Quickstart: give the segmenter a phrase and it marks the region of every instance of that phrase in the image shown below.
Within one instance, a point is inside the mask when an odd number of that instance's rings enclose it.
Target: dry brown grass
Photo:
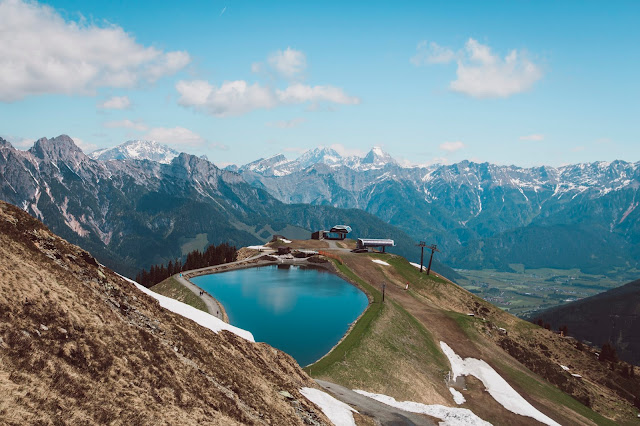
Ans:
[[[315,385],[291,357],[264,344],[252,344],[228,332],[214,333],[159,307],[158,303],[107,269],[98,266],[92,257],[78,248],[53,235],[37,221],[15,207],[0,203],[0,403],[0,424],[219,424],[302,424],[305,415],[327,424],[329,419],[298,393],[299,387]],[[298,398],[297,406],[277,393],[284,389]]]

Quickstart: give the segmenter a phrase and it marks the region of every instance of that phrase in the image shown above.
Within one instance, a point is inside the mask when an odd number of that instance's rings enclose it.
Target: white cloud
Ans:
[[[85,142],[85,141],[77,137],[73,137],[71,138],[78,147],[85,153],[89,153],[94,151],[99,148],[98,147],[97,145],[89,142]]]
[[[532,87],[535,82],[542,78],[542,70],[527,58],[525,53],[513,50],[503,59],[493,54],[488,46],[482,44],[471,38],[467,42],[465,48],[467,60],[458,60],[457,79],[450,84],[450,88],[454,91],[478,98],[494,98],[498,97],[505,98],[526,91]]]
[[[343,146],[345,145],[339,144],[333,144],[328,147],[334,150],[339,154],[344,157],[355,156],[363,157],[366,153],[365,151],[355,148],[351,148]]]
[[[342,89],[330,86],[310,86],[296,83],[283,90],[274,90],[256,83],[251,85],[243,80],[224,82],[219,88],[205,81],[199,80],[180,81],[176,84],[176,88],[180,95],[178,102],[181,106],[191,107],[219,117],[240,115],[258,109],[270,109],[283,104],[297,104],[309,102],[328,102],[342,104],[358,104],[361,99],[346,95]]]
[[[279,50],[273,53],[269,56],[267,61],[271,68],[272,68],[281,75],[287,78],[291,78],[295,77],[304,71],[307,65],[306,60],[306,56],[303,52],[287,47],[285,51]]]
[[[143,122],[139,121],[132,121],[128,119],[125,119],[117,121],[111,121],[103,123],[103,126],[107,128],[123,128],[130,129],[138,131],[145,131],[149,128]]]
[[[577,146],[573,148],[570,150],[573,152],[580,152],[585,151],[586,147],[584,146]]]
[[[117,109],[119,110],[129,108],[131,105],[130,99],[126,96],[122,96],[118,97],[114,96],[98,105],[99,108],[104,109]]]
[[[329,86],[312,86],[296,83],[289,86],[285,89],[276,91],[279,100],[284,103],[294,103],[316,102],[325,101],[340,104],[360,104],[360,98],[349,96],[340,88]]]
[[[250,85],[245,81],[241,80],[224,82],[220,87],[213,86],[206,81],[197,80],[193,81],[179,81],[176,86],[180,96],[178,103],[183,106],[193,107],[218,117],[240,115],[256,109],[270,109],[277,105],[277,100],[271,90],[256,83]]]
[[[469,38],[463,49],[456,52],[449,48],[440,46],[436,43],[424,41],[418,44],[417,53],[410,60],[414,65],[441,64],[457,61],[456,80],[452,81],[449,86],[451,90],[478,98],[504,98],[529,90],[543,75],[541,68],[530,60],[524,51],[512,50],[503,58],[493,53],[488,45],[482,44],[473,38]]]
[[[441,150],[449,152],[454,152],[464,148],[465,146],[463,142],[459,141],[454,141],[452,142],[445,142],[443,143],[439,146]]]
[[[11,145],[18,149],[22,150],[26,150],[33,146],[35,139],[30,139],[18,136],[10,135],[0,135],[4,139],[11,143]]]
[[[417,52],[409,61],[416,66],[420,66],[428,64],[442,64],[451,62],[457,57],[453,50],[441,46],[434,42],[421,41],[416,48]]]
[[[0,102],[16,101],[32,95],[48,94],[91,95],[100,87],[122,88],[135,86],[143,81],[152,82],[164,76],[173,74],[187,65],[191,61],[187,52],[167,52],[138,44],[132,36],[116,25],[99,26],[82,22],[67,21],[51,7],[32,2],[25,2],[18,0],[0,1],[0,32],[3,36],[0,45]]]
[[[252,63],[251,68],[252,73],[260,73],[263,71],[264,67],[263,63],[259,62],[254,62],[256,63]]]
[[[274,122],[270,122],[266,124],[268,125],[266,126],[279,128],[283,129],[288,128],[293,128],[306,121],[304,118],[293,118],[295,119],[287,120],[283,120]]]
[[[541,141],[545,139],[545,136],[542,134],[530,134],[532,135],[521,136],[519,139],[523,141]]]
[[[160,127],[149,129],[149,131],[143,136],[143,139],[152,140],[162,143],[174,145],[178,145],[197,146],[201,145],[206,141],[200,135],[188,129],[181,127],[168,128]]]

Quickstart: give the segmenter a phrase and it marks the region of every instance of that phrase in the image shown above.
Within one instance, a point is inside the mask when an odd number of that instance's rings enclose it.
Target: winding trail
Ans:
[[[209,313],[214,316],[228,323],[229,320],[225,312],[221,307],[217,300],[205,291],[201,289],[183,276],[180,276],[183,274],[177,274],[172,276],[181,284],[191,291],[196,295],[200,297],[205,304]],[[200,294],[201,290],[205,292],[201,296]]]
[[[326,381],[315,379],[316,383],[339,400],[352,406],[360,413],[371,417],[384,426],[432,426],[436,424],[429,417],[409,412],[395,408],[372,399],[339,385]]]
[[[214,297],[190,281],[187,277],[189,275],[202,275],[208,272],[212,273],[222,266],[228,267],[234,265],[240,265],[257,259],[267,254],[273,253],[273,249],[272,251],[264,251],[254,256],[241,260],[220,265],[216,265],[207,267],[184,271],[173,276],[176,280],[199,297],[200,297],[205,304],[209,313],[225,322],[229,323],[229,319],[223,307]],[[202,290],[203,294],[199,295]]]

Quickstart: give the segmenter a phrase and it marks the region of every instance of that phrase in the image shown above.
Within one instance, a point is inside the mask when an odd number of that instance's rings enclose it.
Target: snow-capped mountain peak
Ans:
[[[325,164],[331,167],[335,167],[343,164],[343,157],[337,152],[334,149],[326,147],[319,147],[307,151],[295,160],[299,163],[300,169],[305,169],[316,164],[321,163]]]
[[[130,159],[137,160],[149,160],[158,162],[164,164],[168,164],[180,153],[165,145],[161,144],[156,141],[136,140],[131,140],[117,146],[111,148],[103,149],[92,152],[89,156],[94,159],[101,161],[116,160],[126,160]]]
[[[389,154],[385,152],[379,147],[373,147],[367,154],[360,162],[360,169],[374,169],[381,168],[389,164],[397,164],[396,160],[393,159]]]
[[[247,164],[239,168],[239,172],[251,172],[265,175],[282,176],[292,173],[295,169],[295,162],[290,161],[282,154],[277,154],[266,159],[262,158]]]

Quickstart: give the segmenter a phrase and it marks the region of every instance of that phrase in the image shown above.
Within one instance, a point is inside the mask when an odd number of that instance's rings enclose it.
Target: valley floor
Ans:
[[[609,275],[597,275],[584,273],[578,269],[571,270],[546,268],[540,269],[525,269],[523,264],[512,265],[513,271],[509,272],[490,270],[455,270],[465,278],[456,280],[462,287],[504,310],[522,318],[534,316],[536,312],[566,303],[598,294],[619,286],[636,278],[640,272],[635,271],[621,272],[613,272]]]

